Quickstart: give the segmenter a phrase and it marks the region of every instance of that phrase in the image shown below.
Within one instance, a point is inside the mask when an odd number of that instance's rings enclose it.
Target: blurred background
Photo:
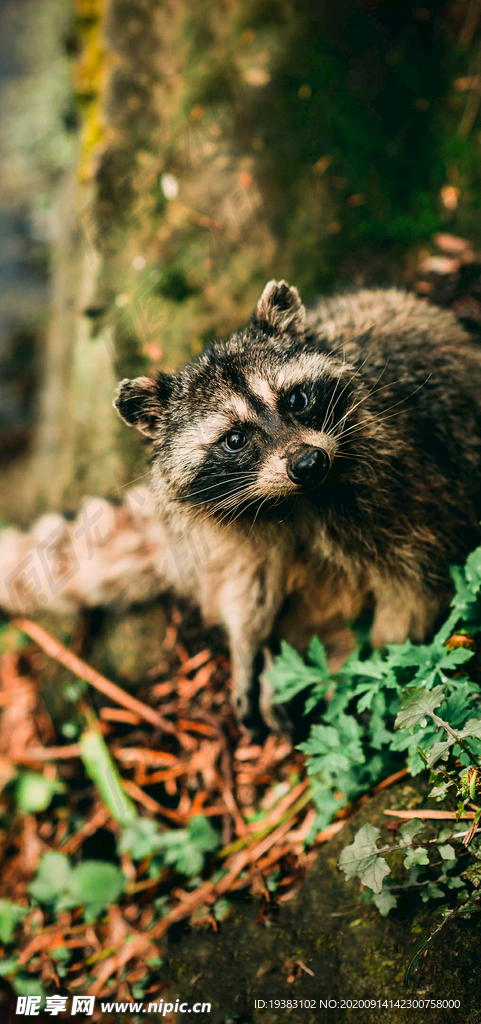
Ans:
[[[481,0],[401,4],[395,0],[294,0],[162,0],[2,0],[0,7],[0,368],[0,514],[9,521],[24,524],[46,509],[75,510],[86,492],[112,496],[145,470],[142,442],[118,422],[110,405],[116,381],[124,376],[174,367],[209,340],[245,323],[267,279],[278,275],[297,285],[307,303],[320,292],[352,284],[402,282],[430,299],[440,294],[474,325],[481,323],[476,249],[481,243]],[[459,295],[459,274],[469,283],[469,297]]]

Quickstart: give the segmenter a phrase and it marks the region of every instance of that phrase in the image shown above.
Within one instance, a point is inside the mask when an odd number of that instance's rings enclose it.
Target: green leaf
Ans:
[[[275,691],[274,702],[283,703],[291,700],[294,696],[313,684],[325,683],[323,688],[327,688],[328,673],[317,666],[308,666],[300,654],[286,642],[282,641],[280,654],[276,659],[272,668],[266,673],[266,677],[272,685]],[[322,661],[320,641],[316,646],[312,640],[310,650],[312,649],[315,657]]]
[[[456,860],[457,857],[456,852],[453,846],[449,844],[439,845],[437,848],[439,853],[444,860]]]
[[[481,587],[481,547],[477,547],[467,558],[465,566],[465,577],[469,585],[471,591],[473,595],[478,595]]]
[[[208,819],[202,816],[196,816],[190,820],[187,829],[172,830],[159,835],[156,846],[157,850],[162,853],[164,864],[173,865],[180,872],[190,877],[198,875],[203,869],[206,853],[211,852],[220,846],[220,838],[218,834],[212,827]]]
[[[232,909],[231,905],[227,899],[221,898],[214,903],[213,908],[213,914],[215,919],[220,922],[228,918],[231,913]]]
[[[21,965],[18,959],[14,958],[6,958],[0,961],[0,977],[5,977],[10,975],[14,975],[19,969]]]
[[[29,887],[28,892],[40,903],[53,903],[65,892],[69,891],[72,870],[67,857],[58,853],[50,852],[41,857],[36,877]]]
[[[41,774],[30,771],[26,771],[21,773],[16,786],[16,797],[19,810],[26,814],[43,812],[49,805],[54,795],[65,791],[65,785],[57,780],[51,780],[46,778]]]
[[[196,816],[191,818],[188,825],[188,829],[190,840],[203,852],[213,852],[219,845],[219,834],[214,830],[209,821],[205,816]]]
[[[463,729],[458,733],[461,738],[471,737],[481,740],[481,718],[476,719],[472,718],[467,721]]]
[[[403,823],[399,829],[399,833],[400,845],[407,845],[411,844],[413,839],[418,833],[424,829],[425,825],[423,821],[417,818],[413,818]]]
[[[119,869],[108,862],[91,860],[84,861],[73,869],[65,855],[49,852],[43,856],[40,862],[36,877],[29,887],[30,894],[40,903],[55,904],[57,910],[73,907],[84,906],[87,918],[92,918],[102,909],[110,903],[117,901],[125,885],[125,877]]]
[[[400,697],[400,704],[402,709],[398,714],[395,721],[395,728],[413,728],[419,725],[423,727],[427,724],[427,719],[437,706],[441,704],[445,698],[445,687],[437,686],[431,692],[422,687],[405,689]]]
[[[382,888],[380,893],[375,893],[373,896],[373,901],[382,917],[387,916],[391,909],[393,909],[398,905],[395,897],[388,889]]]
[[[6,945],[11,941],[17,923],[28,913],[28,909],[5,899],[0,899],[0,942]]]
[[[416,847],[408,850],[404,860],[404,865],[407,870],[417,865],[429,865],[429,859],[427,851],[421,847]]]
[[[363,884],[370,888],[376,893],[380,893],[382,888],[382,879],[391,872],[385,859],[379,855],[376,843],[381,831],[367,822],[357,833],[353,843],[342,851],[339,861],[339,867],[345,873],[348,880],[357,875]]]
[[[79,741],[81,756],[86,772],[95,784],[103,801],[114,819],[124,825],[137,818],[137,813],[134,805],[124,790],[122,779],[113,762],[104,740],[96,725],[88,727],[82,735]]]
[[[448,754],[455,741],[453,737],[449,736],[446,740],[434,743],[429,752],[426,752],[426,768],[433,768],[438,761],[443,760],[447,760]]]
[[[88,917],[91,918],[97,915],[108,904],[117,902],[123,890],[125,883],[125,877],[122,871],[114,865],[105,861],[87,860],[77,865],[71,872],[69,889],[59,903],[59,908],[69,907],[84,906]]]
[[[326,652],[324,646],[318,637],[314,636],[311,641],[308,648],[308,658],[319,670],[322,675],[326,680],[330,678],[331,674],[328,665]]]
[[[473,657],[473,651],[463,647],[459,647],[447,652],[438,663],[438,668],[443,670],[448,669],[453,669],[469,660]]]
[[[151,819],[139,817],[127,823],[123,829],[117,845],[120,855],[128,851],[134,860],[141,860],[149,856],[154,853],[159,849],[158,840],[161,834],[157,822]]]

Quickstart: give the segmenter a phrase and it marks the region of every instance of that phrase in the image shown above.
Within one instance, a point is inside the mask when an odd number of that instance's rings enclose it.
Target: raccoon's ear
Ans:
[[[280,333],[287,333],[303,335],[305,331],[306,314],[297,289],[288,285],[284,280],[279,282],[272,280],[266,286],[258,303],[254,318],[260,325],[266,324]]]
[[[167,373],[158,373],[156,380],[146,377],[141,377],[131,380],[125,379],[118,385],[113,405],[123,420],[129,425],[135,426],[139,431],[151,438],[155,438],[158,434],[158,429],[163,409],[172,392],[172,378]]]

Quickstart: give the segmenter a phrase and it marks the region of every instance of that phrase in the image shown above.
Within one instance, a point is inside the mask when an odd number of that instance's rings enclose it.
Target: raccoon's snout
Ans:
[[[292,456],[289,461],[287,467],[287,473],[290,479],[294,484],[302,486],[314,486],[322,482],[327,473],[330,464],[328,454],[324,449],[316,448],[311,448],[303,451],[299,458],[299,451]]]

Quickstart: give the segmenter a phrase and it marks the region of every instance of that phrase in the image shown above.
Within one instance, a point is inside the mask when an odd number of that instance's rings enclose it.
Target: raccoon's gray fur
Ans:
[[[450,564],[463,561],[480,540],[481,396],[481,353],[453,315],[399,290],[365,290],[321,301],[307,315],[297,292],[284,282],[271,281],[265,288],[249,327],[212,346],[174,375],[121,381],[114,403],[122,418],[153,440],[151,484],[159,511],[174,542],[201,521],[210,557],[192,573],[187,587],[171,582],[197,602],[207,622],[220,624],[226,628],[231,646],[234,702],[241,718],[249,714],[249,697],[257,655],[275,637],[285,637],[302,651],[314,633],[325,641],[333,663],[338,665],[349,651],[351,641],[347,626],[369,603],[374,608],[373,645],[425,639],[448,603],[451,591]],[[265,680],[260,700],[266,722],[275,725]]]

